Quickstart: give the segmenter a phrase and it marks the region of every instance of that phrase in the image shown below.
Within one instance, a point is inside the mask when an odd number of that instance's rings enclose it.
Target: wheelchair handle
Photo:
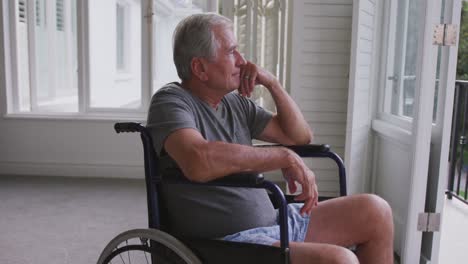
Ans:
[[[121,133],[130,132],[130,133],[135,132],[140,132],[144,130],[145,129],[140,123],[132,122],[119,122],[114,125],[114,128],[117,133]]]

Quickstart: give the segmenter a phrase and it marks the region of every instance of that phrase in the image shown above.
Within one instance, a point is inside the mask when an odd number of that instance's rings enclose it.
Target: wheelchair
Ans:
[[[139,132],[143,143],[146,188],[149,228],[128,230],[116,236],[103,250],[97,262],[99,264],[115,263],[192,264],[206,263],[210,264],[221,263],[225,264],[254,263],[284,264],[290,263],[287,221],[287,203],[294,202],[294,195],[285,195],[277,185],[265,179],[262,174],[248,173],[233,174],[207,183],[198,183],[192,182],[185,178],[180,169],[174,168],[161,170],[163,157],[159,157],[154,150],[152,140],[148,129],[139,123],[127,122],[125,123],[115,123],[114,128],[117,133],[130,132]],[[279,211],[280,247],[226,241],[215,239],[203,239],[187,237],[176,237],[170,234],[169,221],[165,217],[167,213],[161,191],[161,184],[184,184],[234,187],[263,188],[269,192],[272,203]],[[309,145],[299,146],[285,146],[296,152],[300,157],[331,158],[338,166],[340,196],[346,196],[346,181],[345,170],[342,159],[335,153],[331,151],[329,145]],[[334,197],[319,197],[320,202]],[[268,147],[280,145],[260,145],[256,147]]]

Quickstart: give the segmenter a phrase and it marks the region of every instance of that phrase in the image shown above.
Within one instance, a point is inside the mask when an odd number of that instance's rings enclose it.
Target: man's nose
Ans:
[[[240,52],[236,51],[235,50],[236,54],[236,64],[240,66],[241,65],[243,65],[247,63],[246,59],[243,56]]]

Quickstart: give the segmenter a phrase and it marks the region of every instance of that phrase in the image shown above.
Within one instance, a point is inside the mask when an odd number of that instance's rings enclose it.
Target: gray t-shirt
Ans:
[[[164,142],[168,135],[179,129],[186,128],[192,128],[198,130],[207,141],[221,141],[248,145],[252,145],[252,139],[258,137],[272,117],[271,113],[257,106],[250,100],[235,93],[228,94],[224,97],[216,110],[200,99],[181,87],[176,83],[172,83],[163,87],[153,96],[148,116],[147,127],[150,129],[155,149],[159,155],[163,149]],[[262,226],[270,226],[276,224],[276,213],[265,190],[261,189],[236,188],[181,185],[164,185],[162,192],[166,205],[169,209],[169,219],[172,232],[178,235],[207,238],[217,238],[244,230]]]

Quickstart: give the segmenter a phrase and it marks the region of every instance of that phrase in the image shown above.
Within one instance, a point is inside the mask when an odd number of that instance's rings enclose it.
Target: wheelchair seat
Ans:
[[[289,263],[289,247],[287,223],[287,203],[294,200],[294,196],[285,196],[280,188],[275,184],[265,179],[262,174],[250,173],[242,173],[229,175],[219,179],[205,183],[197,183],[189,181],[183,174],[180,169],[174,168],[161,170],[164,159],[158,156],[155,152],[150,134],[147,128],[139,123],[129,122],[125,123],[116,123],[114,127],[117,133],[128,132],[139,132],[143,143],[146,188],[149,229],[136,229],[123,232],[110,241],[99,257],[98,264],[117,263],[214,263],[236,264],[241,263],[258,263],[281,264]],[[280,241],[280,247],[226,241],[214,239],[203,239],[183,237],[177,237],[169,233],[169,222],[167,218],[167,209],[164,205],[164,198],[161,194],[161,184],[179,184],[202,185],[256,188],[263,188],[269,191],[273,206],[279,210]],[[331,151],[328,145],[310,145],[299,146],[285,146],[296,152],[300,157],[332,158],[338,166],[340,191],[340,196],[346,195],[346,184],[345,169],[341,158],[335,153]],[[319,201],[332,198],[333,197],[319,197]],[[268,147],[280,145],[260,145],[259,147]]]

